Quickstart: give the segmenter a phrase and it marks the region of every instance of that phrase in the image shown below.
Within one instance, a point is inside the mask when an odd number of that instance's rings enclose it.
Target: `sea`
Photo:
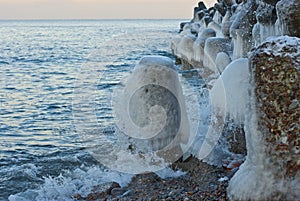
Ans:
[[[81,105],[76,105],[81,92],[87,90],[84,85],[92,84],[95,95],[92,100],[86,101],[93,103],[94,112],[87,119],[96,119],[94,125],[90,126],[89,131],[111,133],[113,118],[112,97],[115,89],[122,85],[122,80],[128,76],[142,57],[152,55],[166,56],[175,61],[170,49],[170,40],[178,33],[179,25],[183,20],[1,20],[0,25],[0,200],[31,200],[71,200],[75,194],[87,195],[92,191],[93,187],[106,182],[116,181],[122,186],[127,185],[133,175],[112,170],[99,162],[86,148],[83,137],[85,130],[78,127],[83,124],[79,119]],[[203,85],[195,70],[182,70],[177,66],[178,73],[184,82],[201,96],[200,92]]]

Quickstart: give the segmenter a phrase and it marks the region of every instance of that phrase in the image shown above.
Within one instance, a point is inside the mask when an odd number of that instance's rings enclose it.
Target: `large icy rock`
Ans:
[[[194,58],[193,58],[195,63],[195,67],[203,67],[204,51],[205,43],[206,39],[211,38],[209,37],[214,37],[216,36],[216,32],[212,29],[209,28],[205,29],[200,33],[199,33],[197,38],[193,45]]]
[[[212,37],[213,38],[208,38],[205,43],[203,65],[208,68],[214,72],[218,72],[218,70],[215,63],[218,53],[223,52],[230,54],[231,50],[232,52],[231,40],[229,39],[224,38]]]
[[[198,14],[201,12],[203,13],[207,12],[207,9],[204,3],[205,2],[200,1],[198,4],[198,6],[194,8],[194,17],[192,21],[196,22],[197,21],[198,21],[204,16],[200,17],[202,16]]]
[[[191,62],[194,57],[193,48],[193,44],[196,39],[196,37],[194,35],[190,34],[183,36],[177,48],[178,56],[181,58],[186,60],[187,61]]]
[[[182,90],[180,82],[172,60],[166,57],[158,56],[149,56],[141,59],[141,60],[127,80],[126,87],[123,94],[119,92],[115,106],[118,119],[118,126],[126,135],[130,137],[133,145],[136,149],[136,153],[157,152],[157,155],[161,156],[167,161],[173,162],[181,156],[180,143],[187,143],[189,136],[189,124]]]
[[[275,23],[277,18],[276,11],[275,7],[269,4],[265,3],[261,1],[256,11],[257,24],[253,27],[253,38],[255,42],[255,46],[257,46],[267,38],[270,36],[272,36],[276,35],[275,30]]]
[[[278,18],[279,18],[277,23],[278,27],[279,25],[278,34],[282,35],[286,35],[300,37],[300,1],[298,0],[282,0],[278,2],[276,6]]]
[[[300,112],[300,92],[299,88],[300,78],[300,39],[295,37],[282,36],[277,38],[271,38],[257,48],[252,51],[250,58],[251,74],[250,101],[246,118],[246,123],[245,127],[247,143],[247,148],[248,154],[245,162],[229,183],[228,194],[230,200],[300,200]]]
[[[252,48],[254,46],[252,36],[252,31],[253,27],[256,23],[256,18],[255,13],[257,6],[256,1],[254,0],[249,0],[245,2],[247,3],[241,3],[238,8],[239,10],[235,17],[235,18],[230,28],[230,34],[234,41],[234,46],[233,59],[244,58],[246,58],[248,53]]]
[[[236,60],[235,60],[227,66],[221,76],[222,80],[223,80],[226,94],[226,111],[229,116],[229,119],[234,121],[237,124],[243,125],[244,123],[246,113],[245,109],[248,98],[248,88],[250,76],[249,77],[248,58],[241,58]]]

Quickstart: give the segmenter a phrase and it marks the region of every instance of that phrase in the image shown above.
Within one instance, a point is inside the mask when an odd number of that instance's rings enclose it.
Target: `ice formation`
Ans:
[[[228,114],[229,118],[238,124],[244,124],[244,119],[246,112],[245,113],[246,104],[248,100],[248,93],[247,91],[249,83],[249,77],[248,58],[241,58],[234,61],[228,65],[224,71],[221,76],[224,85],[226,96],[226,111]]]
[[[132,146],[136,148],[136,153],[149,152],[157,152],[157,155],[162,156],[167,162],[173,162],[182,156],[180,147],[180,143],[185,144],[189,141],[189,124],[182,89],[179,80],[178,74],[171,59],[160,56],[148,56],[141,59],[141,60],[132,73],[125,81],[125,88],[116,92],[115,99],[115,103],[114,107],[118,121],[118,128],[129,137],[132,138]]]
[[[246,133],[247,147],[248,154],[245,162],[230,182],[228,194],[231,200],[300,200],[299,143],[300,101],[299,88],[299,48],[300,26],[300,1],[296,0],[219,0],[213,8],[208,9],[202,5],[195,9],[194,19],[188,22],[189,27],[196,27],[192,24],[197,23],[197,29],[183,30],[178,38],[171,41],[173,52],[181,62],[183,67],[196,68],[206,83],[210,93],[212,112],[218,114],[225,113],[223,130],[217,129],[220,124],[211,124],[209,138],[220,137],[218,143],[212,152],[204,161],[217,165],[228,156],[230,147],[241,146],[238,142],[229,140],[234,132],[231,128],[238,128],[242,134]],[[183,40],[186,40],[186,33],[194,40],[189,41],[190,48],[185,46],[186,53],[182,48],[180,54],[176,51]],[[198,157],[202,160],[204,155],[199,151]],[[275,38],[269,37],[288,35],[283,37]],[[206,148],[203,143],[199,150]],[[256,47],[251,54],[249,59],[249,52]]]

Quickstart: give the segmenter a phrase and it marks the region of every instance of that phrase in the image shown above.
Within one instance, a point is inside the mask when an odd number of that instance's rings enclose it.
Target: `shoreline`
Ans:
[[[74,195],[74,200],[83,201],[108,200],[117,201],[139,200],[144,201],[164,200],[168,201],[174,200],[193,200],[212,201],[216,200],[223,201],[228,201],[226,189],[228,186],[228,182],[237,170],[236,168],[232,169],[228,169],[225,167],[216,167],[203,162],[193,157],[191,157],[182,162],[178,161],[171,166],[174,171],[181,170],[185,172],[185,174],[179,177],[161,178],[154,173],[141,174],[134,176],[128,186],[122,188],[116,183],[110,183],[103,186],[107,185],[106,189],[98,191],[96,187],[95,191],[86,197],[82,197],[81,195]]]

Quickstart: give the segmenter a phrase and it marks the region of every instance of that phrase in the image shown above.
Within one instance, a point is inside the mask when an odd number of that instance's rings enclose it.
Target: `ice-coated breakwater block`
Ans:
[[[250,53],[250,98],[249,106],[247,110],[245,130],[246,136],[248,154],[245,162],[229,183],[228,195],[231,200],[300,200],[300,94],[300,39],[295,37],[282,36],[268,39]]]
[[[117,115],[120,121],[118,125],[124,133],[132,138],[133,143],[139,152],[157,152],[157,155],[161,156],[169,162],[173,162],[181,156],[180,143],[187,143],[189,135],[189,124],[182,90],[177,71],[172,60],[166,57],[158,56],[148,56],[143,58],[135,67],[132,73],[126,82],[126,88],[118,106]]]

